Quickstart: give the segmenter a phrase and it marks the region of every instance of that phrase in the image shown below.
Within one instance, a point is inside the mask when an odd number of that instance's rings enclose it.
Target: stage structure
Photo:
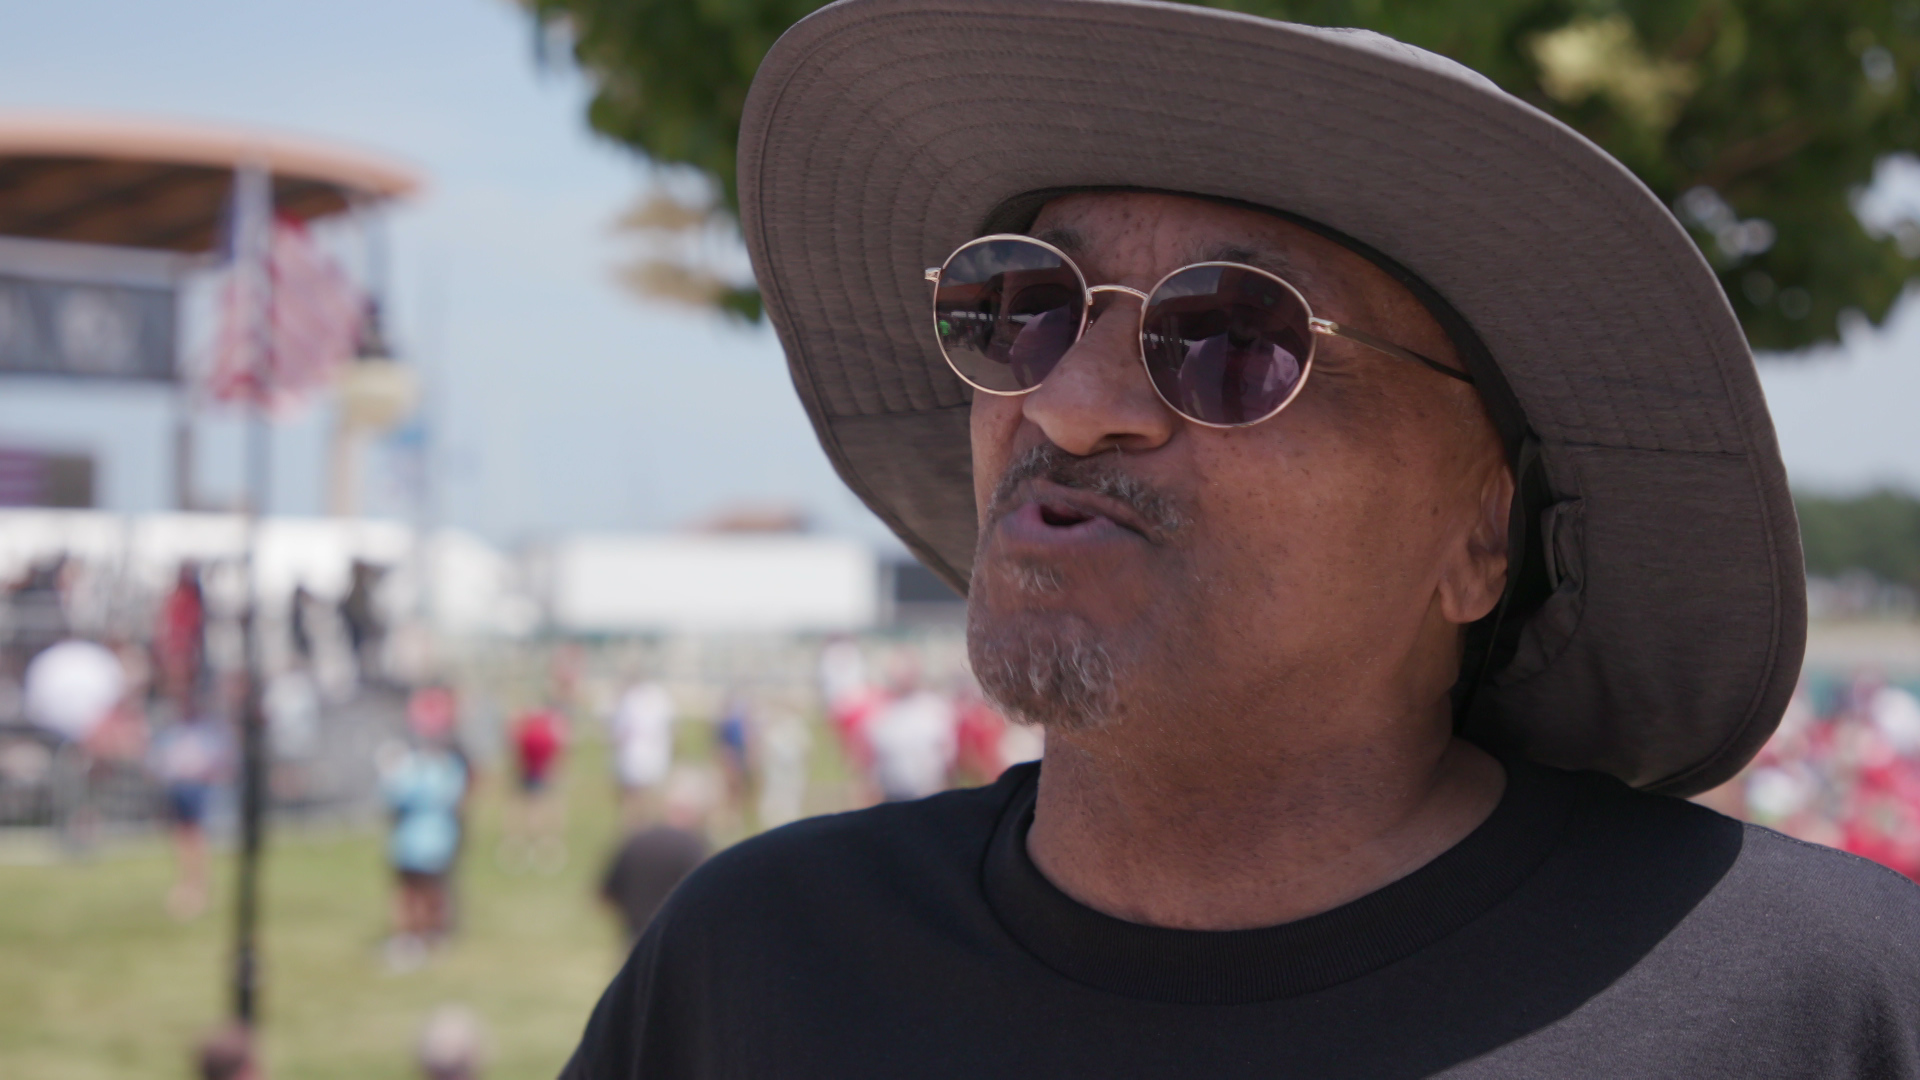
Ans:
[[[414,193],[422,182],[417,172],[377,154],[312,139],[225,126],[92,113],[0,110],[0,373],[140,381],[177,389],[181,403],[173,456],[177,509],[193,510],[190,434],[196,388],[181,386],[178,291],[186,274],[219,268],[236,249],[236,175],[252,168],[268,177],[271,218],[302,223],[355,211],[370,228],[378,229],[378,204]],[[343,392],[361,398],[358,382],[392,383],[384,370],[364,376],[345,372]],[[384,284],[377,256],[365,285],[377,305]]]
[[[378,154],[309,139],[218,125],[89,113],[0,110],[0,375],[144,382],[176,395],[179,406],[174,452],[175,493],[181,509],[194,509],[191,463],[192,410],[206,386],[188,385],[180,352],[180,292],[187,274],[223,270],[229,275],[216,370],[218,396],[245,404],[252,412],[248,463],[249,553],[267,502],[270,409],[290,378],[341,383],[349,393],[362,366],[375,381],[393,381],[377,324],[382,268],[373,264],[367,284],[353,293],[301,245],[306,222],[347,212],[373,222],[383,204],[419,190],[419,174]],[[258,878],[264,826],[264,724],[257,619],[260,591],[249,554],[247,577],[253,591],[247,619],[249,687],[241,721],[241,855],[234,934],[233,1007],[237,1018],[251,1025],[257,1014]],[[301,349],[331,351],[333,339],[313,329],[348,296],[358,297],[351,319],[360,347],[347,340],[317,375],[311,362],[289,368]]]

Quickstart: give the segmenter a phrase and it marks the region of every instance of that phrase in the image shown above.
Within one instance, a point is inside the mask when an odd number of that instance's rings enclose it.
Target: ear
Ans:
[[[1508,525],[1515,483],[1509,466],[1503,461],[1483,471],[1476,512],[1469,528],[1456,541],[1441,572],[1438,591],[1442,615],[1449,621],[1462,626],[1474,622],[1491,612],[1504,591],[1508,568]]]

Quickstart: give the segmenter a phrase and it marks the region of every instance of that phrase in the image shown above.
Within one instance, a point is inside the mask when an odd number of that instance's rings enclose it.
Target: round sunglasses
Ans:
[[[935,287],[933,310],[936,335],[945,360],[963,381],[989,395],[1016,396],[1034,391],[1085,332],[1095,293],[1120,292],[1141,300],[1138,341],[1150,382],[1168,407],[1186,419],[1208,427],[1231,428],[1257,424],[1278,414],[1299,394],[1311,369],[1318,335],[1339,336],[1471,384],[1473,378],[1442,363],[1363,332],[1314,316],[1304,297],[1288,282],[1265,270],[1235,262],[1202,262],[1175,269],[1146,292],[1119,285],[1088,286],[1078,266],[1059,248],[1025,235],[995,234],[968,241],[925,276]]]

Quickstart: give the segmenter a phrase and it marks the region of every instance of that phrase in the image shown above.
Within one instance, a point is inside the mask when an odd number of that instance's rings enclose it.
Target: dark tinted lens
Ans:
[[[1078,275],[1060,256],[1038,243],[1019,240],[986,240],[964,247],[949,260],[938,282],[935,301],[936,330],[951,366],[973,385],[1003,393],[1035,388],[1078,338],[1085,295]]]
[[[1164,398],[1187,417],[1211,424],[1244,424],[1265,418],[1286,402],[1303,376],[1311,348],[1309,312],[1297,294],[1273,278],[1252,269],[1205,265],[1184,270],[1163,283],[1150,298],[1144,322],[1143,346],[1150,375]]]

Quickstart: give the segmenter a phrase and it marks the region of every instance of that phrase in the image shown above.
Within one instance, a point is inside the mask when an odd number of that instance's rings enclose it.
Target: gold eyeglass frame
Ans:
[[[1088,287],[1084,273],[1064,251],[1049,243],[1024,234],[993,234],[974,238],[954,250],[940,266],[925,269],[925,279],[936,286],[932,309],[936,343],[949,367],[963,382],[981,392],[1000,397],[1021,397],[1039,389],[1040,383],[1026,389],[1007,391],[983,387],[968,377],[948,354],[938,331],[939,317],[937,287],[951,261],[973,246],[994,241],[1018,241],[1036,246],[1053,254],[1074,274],[1083,294],[1083,307],[1073,344],[1080,342],[1092,316],[1095,293],[1121,293],[1141,301],[1137,322],[1137,339],[1141,364],[1155,393],[1169,409],[1189,422],[1215,429],[1243,428],[1262,423],[1280,413],[1297,398],[1309,380],[1317,352],[1317,336],[1333,336],[1347,339],[1394,358],[1416,363],[1471,385],[1474,378],[1443,363],[1370,334],[1314,315],[1306,298],[1292,284],[1270,271],[1238,262],[1208,261],[1185,265],[1170,271],[1145,292],[1113,283]],[[1299,301],[1311,332],[1308,356],[1302,361],[1300,375],[1289,395],[1269,412],[1255,419],[1236,423],[1215,423],[1193,417],[1169,401],[1154,379],[1145,354],[1145,317],[1153,295],[1172,278],[1189,270],[1214,266],[1243,270],[1263,276],[1287,290]]]

